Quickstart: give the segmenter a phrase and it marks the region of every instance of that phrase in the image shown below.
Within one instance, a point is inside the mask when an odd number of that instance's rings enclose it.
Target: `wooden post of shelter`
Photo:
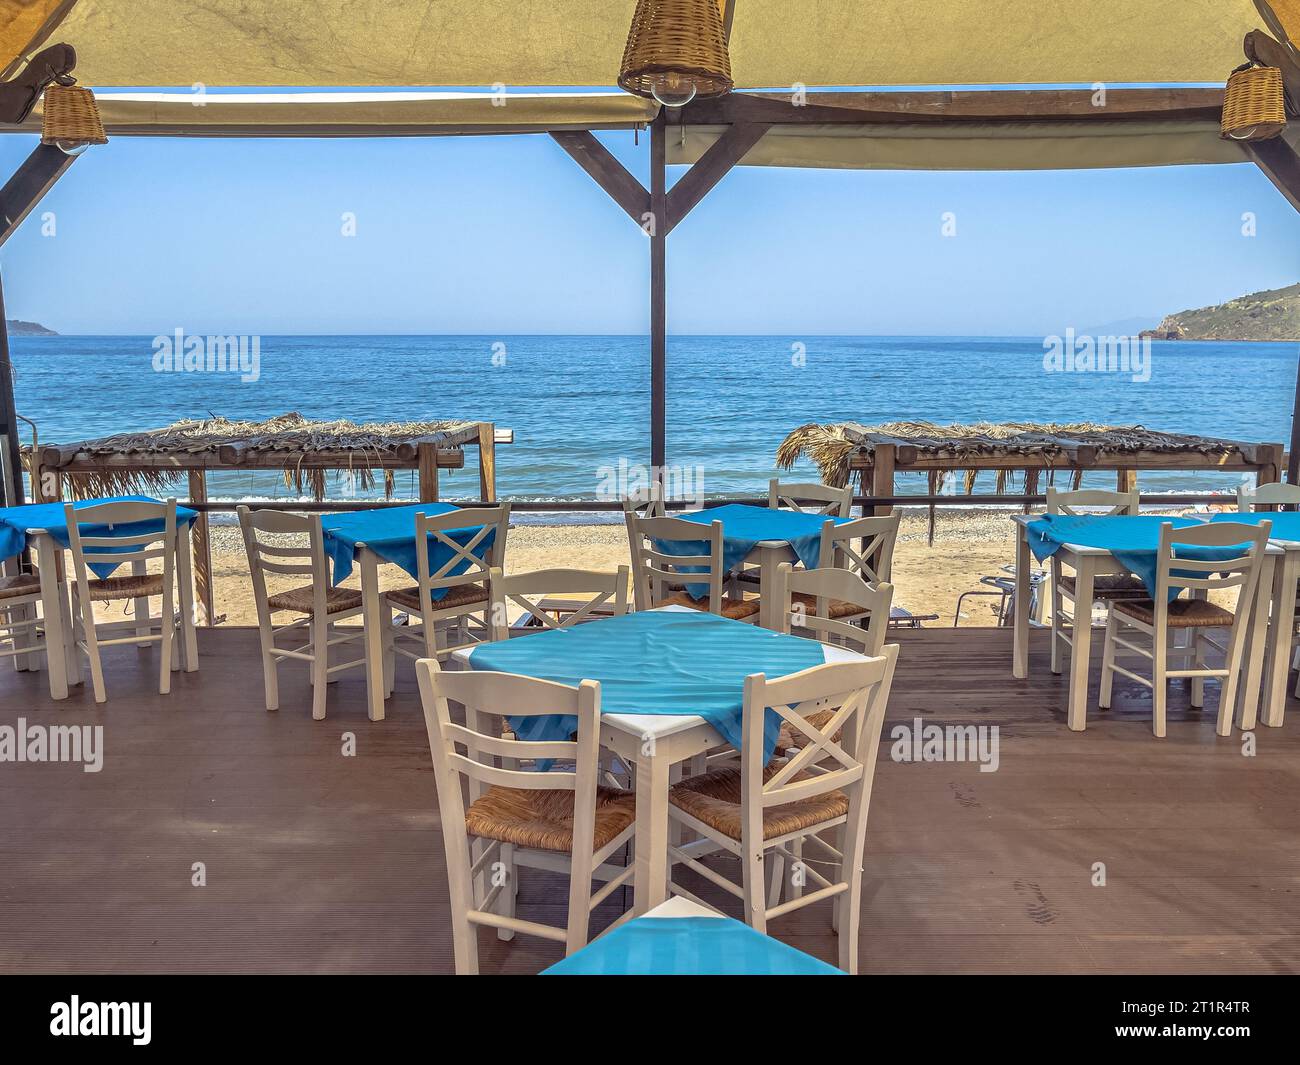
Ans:
[[[192,528],[191,535],[193,558],[193,575],[198,622],[206,626],[215,625],[214,587],[209,519],[206,512],[200,512]],[[190,502],[207,503],[206,473],[199,468],[188,472],[188,486]]]
[[[485,502],[496,502],[495,455],[495,423],[481,422],[478,427],[480,491],[481,499]]]
[[[429,442],[421,442],[418,446],[418,490],[420,502],[437,502],[439,495],[439,476],[437,464],[436,446]]]

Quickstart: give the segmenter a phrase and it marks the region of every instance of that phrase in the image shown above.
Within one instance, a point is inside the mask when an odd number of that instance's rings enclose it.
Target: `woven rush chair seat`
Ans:
[[[1220,627],[1232,627],[1235,616],[1232,611],[1202,599],[1175,599],[1168,604],[1168,625],[1172,628]],[[1149,626],[1155,623],[1155,602],[1149,598],[1117,601],[1112,608],[1122,614],[1128,615]]]
[[[127,598],[135,598],[162,595],[164,590],[163,576],[159,574],[140,574],[119,576],[93,580],[88,583],[86,590],[89,600],[93,602]]]
[[[734,840],[740,840],[742,835],[741,818],[741,769],[733,767],[724,767],[680,782],[670,790],[670,802],[679,809]],[[805,799],[763,810],[764,839],[768,839],[799,831],[821,822],[846,815],[848,811],[848,796],[839,789]],[[778,764],[764,769],[764,778],[768,779],[780,769]],[[803,779],[806,774],[800,774],[794,779]]]
[[[797,731],[786,721],[782,721],[776,751],[779,752],[802,746],[809,738],[802,733]],[[820,730],[824,729],[836,712],[836,708],[829,709],[808,715],[805,719],[809,724]],[[832,738],[838,741],[843,732],[841,728]]]
[[[492,786],[466,810],[466,830],[471,835],[500,841],[527,848],[564,852],[572,852],[574,792],[570,790],[531,790]],[[635,797],[633,793],[598,785],[596,795],[594,847],[598,851],[631,825],[635,819]]]
[[[450,588],[445,596],[434,601],[433,606],[435,610],[448,609],[481,602],[486,604],[489,598],[487,586],[479,584],[467,584]],[[419,612],[422,608],[418,586],[411,586],[406,588],[390,591],[385,594],[390,603],[410,611]]]
[[[267,596],[267,604],[272,612],[286,610],[310,615],[314,615],[314,601],[315,593],[312,584]],[[326,614],[338,613],[362,607],[362,594],[359,590],[331,586],[326,592]]]
[[[1147,590],[1140,578],[1132,574],[1103,574],[1094,577],[1093,593],[1094,599],[1135,598],[1147,598]],[[1077,582],[1075,577],[1062,575],[1059,582],[1061,589],[1074,598],[1076,594]]]
[[[721,600],[721,615],[734,620],[741,620],[758,614],[761,608],[759,599],[744,600],[723,596]],[[708,598],[696,599],[684,591],[660,601],[656,606],[683,606],[707,612],[709,608]]]
[[[39,573],[34,573],[0,577],[0,600],[33,594],[40,591]]]
[[[846,617],[866,613],[864,608],[854,603],[843,600],[831,599],[827,605],[828,615],[832,619]],[[806,593],[795,592],[790,595],[792,604],[797,603],[803,606],[806,613],[811,614],[817,614],[817,597]]]

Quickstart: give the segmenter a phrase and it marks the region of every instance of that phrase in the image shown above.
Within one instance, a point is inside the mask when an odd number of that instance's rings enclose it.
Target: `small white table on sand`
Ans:
[[[670,898],[667,853],[669,839],[668,798],[671,769],[725,743],[720,734],[699,715],[601,714],[600,743],[635,767],[634,913],[641,916]],[[827,662],[862,660],[862,656],[839,646],[821,645]],[[467,668],[473,647],[454,651],[451,657]],[[671,606],[655,609],[691,613],[691,607]],[[601,681],[599,676],[586,679]]]
[[[1076,572],[1075,604],[1076,618],[1085,612],[1089,623],[1072,627],[1067,724],[1072,731],[1081,731],[1085,729],[1092,638],[1091,613],[1095,578],[1100,575],[1130,573],[1107,550],[1064,543],[1054,557]],[[1015,607],[1013,621],[1013,676],[1020,680],[1028,677],[1029,610],[1031,556],[1028,524],[1041,518],[1041,514],[1015,514],[1011,518],[1017,524],[1015,591]],[[1264,666],[1265,640],[1249,640],[1245,655],[1246,676],[1240,688],[1239,727],[1245,730],[1253,729],[1256,724]],[[1255,616],[1247,631],[1262,631],[1267,619],[1270,596],[1264,590],[1273,588],[1275,563],[1285,552],[1271,543],[1265,554],[1259,594],[1254,605]]]

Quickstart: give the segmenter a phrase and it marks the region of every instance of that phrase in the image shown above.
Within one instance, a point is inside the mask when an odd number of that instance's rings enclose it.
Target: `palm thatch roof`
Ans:
[[[1009,465],[1031,471],[1063,458],[1082,469],[1101,458],[1140,453],[1198,455],[1216,458],[1253,452],[1253,445],[1223,439],[1155,431],[1139,425],[1111,426],[1092,423],[985,423],[942,425],[921,421],[864,426],[853,422],[833,424],[806,424],[791,432],[777,449],[777,466],[787,470],[805,455],[817,465],[825,483],[842,486],[848,483],[851,458],[858,454],[870,458],[877,446],[885,443],[910,452],[908,462],[922,456],[931,469],[936,462],[949,469],[961,469],[976,456],[1006,459]],[[967,492],[973,487],[974,471],[967,470]]]
[[[286,486],[319,500],[324,499],[327,473],[332,469],[347,470],[364,490],[374,486],[376,468],[383,468],[386,492],[392,495],[392,467],[414,463],[421,443],[455,448],[478,439],[479,422],[462,420],[415,422],[356,423],[348,420],[314,421],[293,411],[264,421],[233,420],[222,417],[182,421],[156,429],[124,433],[66,444],[34,444],[23,451],[43,469],[59,471],[75,498],[127,492],[157,492],[178,483],[190,469],[282,468]]]

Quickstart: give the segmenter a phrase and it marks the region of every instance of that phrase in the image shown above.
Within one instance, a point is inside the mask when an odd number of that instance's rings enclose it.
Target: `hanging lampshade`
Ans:
[[[630,93],[655,99],[664,106],[681,107],[693,99],[724,96],[733,86],[720,9],[717,0],[638,0],[618,79],[619,86]]]
[[[43,102],[42,143],[55,145],[66,151],[83,148],[89,144],[105,144],[107,139],[92,91],[78,86],[52,84],[45,89]]]
[[[1224,139],[1245,140],[1263,140],[1279,136],[1286,126],[1283,79],[1279,68],[1246,63],[1232,73],[1227,81],[1221,123],[1221,132]]]

